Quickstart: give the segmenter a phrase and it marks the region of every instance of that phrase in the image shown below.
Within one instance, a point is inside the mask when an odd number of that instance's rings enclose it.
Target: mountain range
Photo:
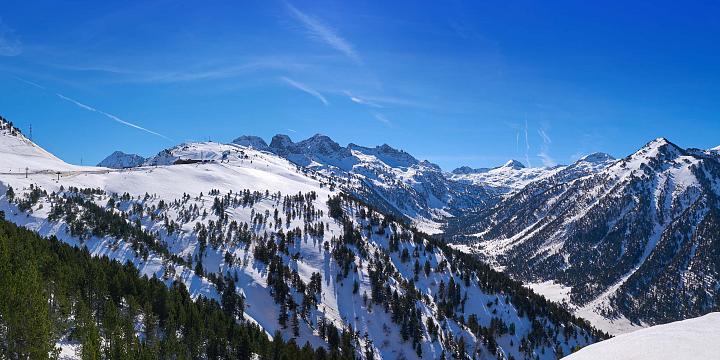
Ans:
[[[229,299],[242,298],[230,313],[244,324],[255,324],[272,338],[315,349],[324,348],[333,358],[394,359],[478,358],[526,358],[555,359],[607,336],[588,323],[471,256],[421,232],[403,218],[387,212],[358,196],[361,191],[346,191],[366,181],[353,178],[364,171],[382,184],[384,174],[397,174],[391,164],[401,169],[397,173],[406,174],[421,167],[434,168],[444,183],[445,176],[436,167],[389,148],[334,147],[323,137],[295,144],[279,137],[274,146],[283,156],[245,144],[187,143],[165,150],[143,162],[143,166],[118,169],[69,165],[30,141],[8,122],[0,123],[0,213],[9,222],[84,250],[90,256],[106,258],[137,269],[137,274],[185,291],[196,301],[215,301],[225,309]],[[84,350],[86,342],[74,335],[87,326],[77,320],[89,316],[76,308],[69,308],[69,316],[53,327],[52,337],[62,355]],[[101,339],[113,339],[104,320],[95,318]],[[144,321],[139,321],[135,335],[139,340],[150,336]],[[178,331],[178,341],[184,343],[189,335]],[[406,192],[417,189],[407,184]],[[334,164],[313,164],[319,160]],[[52,294],[51,280],[46,291]],[[351,156],[335,157],[337,152]]]
[[[568,301],[577,308],[580,315],[592,319],[599,313],[604,319],[593,322],[612,333],[647,324],[657,324],[701,315],[718,308],[720,301],[718,292],[720,261],[718,250],[718,225],[720,185],[720,162],[716,152],[696,149],[683,149],[661,137],[650,142],[636,152],[599,169],[595,168],[585,176],[567,175],[568,168],[528,185],[492,206],[463,217],[451,219],[447,233],[515,277],[531,284],[553,281],[554,285],[565,287]]]
[[[373,147],[360,146],[352,143],[342,146],[327,136],[319,134],[298,142],[293,142],[290,136],[280,134],[273,136],[269,146],[261,137],[244,135],[235,139],[231,144],[247,147],[279,156],[297,165],[336,178],[343,188],[384,211],[406,219],[425,232],[432,234],[441,233],[448,218],[460,216],[469,211],[492,205],[504,195],[517,191],[529,183],[562,170],[569,166],[558,166],[547,168],[527,168],[517,160],[510,160],[505,164],[496,168],[478,169],[463,166],[448,173],[432,162],[419,160],[408,153],[385,144]],[[97,165],[112,168],[126,168],[129,163],[138,166],[170,165],[178,162],[216,160],[201,152],[183,153],[181,145],[163,151],[146,159],[138,155],[115,152]],[[567,177],[580,176],[598,169],[613,160],[610,155],[599,153],[585,157],[568,167],[575,170],[565,172]]]
[[[573,164],[543,168],[528,168],[515,159],[495,168],[460,167],[450,172],[442,171],[438,166],[386,145],[367,147],[351,144],[344,147],[320,134],[296,143],[285,135],[275,135],[269,145],[259,137],[243,136],[233,142],[282,157],[299,166],[335,178],[342,189],[386,212],[403,218],[422,231],[435,234],[463,250],[477,255],[542,293],[565,295],[554,299],[566,302],[571,309],[605,331],[619,333],[640,327],[698,316],[717,308],[720,303],[717,292],[720,276],[717,249],[717,221],[719,172],[717,150],[683,149],[663,138],[653,140],[633,154],[619,160],[605,153],[595,153],[582,157]],[[184,159],[182,154],[163,162],[163,153],[146,161],[145,165],[166,164]]]
[[[620,160],[603,153],[590,154],[569,165],[530,169],[514,159],[494,168],[461,167],[449,172],[386,144],[373,147],[340,144],[321,134],[296,142],[285,135],[274,135],[269,145],[259,136],[240,136],[231,143],[195,142],[176,145],[148,158],[116,151],[95,167],[69,165],[33,143],[4,119],[0,124],[0,210],[7,220],[36,232],[88,250],[92,254],[134,264],[142,275],[184,284],[192,296],[220,300],[224,295],[224,278],[232,277],[246,302],[242,318],[273,334],[314,347],[335,347],[325,332],[327,323],[354,335],[350,341],[360,358],[435,358],[451,356],[557,358],[606,337],[602,331],[614,334],[702,315],[719,309],[718,214],[720,207],[720,154],[718,150],[684,149],[661,137]]]

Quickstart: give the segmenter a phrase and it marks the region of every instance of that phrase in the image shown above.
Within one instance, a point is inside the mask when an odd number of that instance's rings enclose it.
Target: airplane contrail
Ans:
[[[130,127],[152,134],[163,138],[170,141],[174,141],[172,139],[164,135],[159,133],[140,126],[121,119],[116,116],[103,111],[82,103],[59,93],[55,93],[58,97],[64,100],[74,104],[79,107],[89,111],[96,112],[105,116],[117,122]]]
[[[74,104],[79,107],[89,111],[98,113],[115,121],[124,125],[158,136],[170,141],[174,141],[172,139],[162,134],[124,120],[116,116],[82,103],[78,101],[63,95],[59,93],[55,93],[58,97],[64,100]],[[22,78],[18,76],[12,76],[16,79],[29,85],[33,86],[42,90],[48,90],[47,88],[37,83]]]

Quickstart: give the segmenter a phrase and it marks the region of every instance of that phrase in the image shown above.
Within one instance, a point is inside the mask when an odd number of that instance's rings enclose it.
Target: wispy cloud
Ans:
[[[115,121],[122,124],[127,126],[133,128],[164,138],[164,139],[172,141],[172,139],[164,135],[145,128],[140,126],[121,119],[116,116],[103,111],[82,103],[71,98],[65,96],[59,93],[55,93],[58,97],[75,105],[81,108],[89,111],[98,113]]]
[[[342,53],[349,58],[358,64],[362,63],[360,58],[352,45],[333,30],[314,17],[306,14],[295,7],[288,3],[287,6],[291,15],[301,23],[312,37],[323,42]]]
[[[546,152],[544,151],[540,151],[542,152],[538,153],[538,157],[540,157],[542,162],[544,166],[549,167],[555,166],[557,164],[553,158]]]
[[[276,69],[285,70],[289,68],[291,64],[275,61],[264,61],[258,61],[235,65],[223,66],[197,70],[171,72],[165,73],[158,73],[142,78],[143,81],[148,82],[164,83],[183,82],[223,79],[236,77],[261,70],[272,70]]]
[[[325,105],[329,105],[329,103],[325,97],[320,93],[316,90],[304,84],[291,79],[286,77],[280,77],[280,79],[289,85],[297,89],[302,91],[315,97],[319,100]]]
[[[45,90],[47,89],[43,86],[36,83],[22,78],[17,76],[12,76],[17,80],[23,82],[27,84],[43,90]]]
[[[378,113],[375,113],[374,116],[377,120],[387,125],[390,125],[391,123],[389,119],[382,114]]]
[[[369,106],[371,107],[382,108],[382,106],[376,103],[364,98],[355,95],[348,91],[344,91],[345,95],[353,102],[359,104]]]
[[[544,129],[540,128],[539,130],[538,128],[538,133],[541,137],[543,141],[544,144],[548,144],[552,143],[552,141],[550,137],[547,134]]]
[[[532,165],[530,161],[529,152],[530,148],[528,132],[528,127],[527,118],[525,121],[524,133],[525,137],[525,154],[526,162],[528,167],[532,167]]]
[[[19,38],[16,34],[14,30],[4,23],[0,17],[0,56],[16,56],[22,53],[22,43]]]
[[[538,132],[543,142],[540,152],[538,154],[544,166],[550,167],[551,166],[555,166],[556,164],[555,160],[550,156],[549,151],[549,145],[553,142],[549,136],[544,129],[540,128]]]
[[[146,68],[121,67],[110,65],[78,65],[52,64],[57,68],[70,71],[99,73],[110,77],[110,82],[133,83],[156,83],[160,84],[219,80],[230,79],[264,71],[280,70],[285,71],[298,71],[306,69],[308,65],[304,63],[295,61],[295,59],[276,56],[267,56],[248,59],[240,59],[236,60],[226,59],[222,63],[210,64],[194,64],[166,67],[162,69]]]

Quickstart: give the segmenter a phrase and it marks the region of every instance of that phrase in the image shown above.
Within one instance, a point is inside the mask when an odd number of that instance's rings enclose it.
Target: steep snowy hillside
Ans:
[[[436,358],[458,356],[553,359],[603,337],[584,322],[470,257],[406,227],[403,223],[341,192],[335,177],[300,166],[274,154],[236,144],[190,143],[171,148],[146,161],[146,166],[122,170],[68,165],[43,151],[16,132],[9,129],[0,135],[0,150],[13,156],[0,156],[0,168],[29,168],[28,173],[0,172],[0,209],[6,219],[45,236],[53,235],[66,243],[87,248],[91,254],[134,263],[143,275],[184,283],[194,297],[201,296],[220,300],[228,283],[236,283],[237,291],[245,297],[244,319],[258,324],[269,334],[279,331],[285,339],[333,349],[353,349],[359,358]],[[332,155],[320,144],[302,144],[306,146],[318,145],[313,153]]]
[[[717,359],[720,355],[720,313],[712,313],[701,317],[655,326],[619,336],[584,348],[578,352],[564,358],[568,360],[621,360],[625,359],[642,360],[674,360],[679,359],[696,360]]]
[[[141,165],[145,162],[144,158],[138,155],[134,154],[127,154],[123,152],[119,151],[115,151],[110,155],[100,162],[97,166],[102,167],[112,168],[119,169],[136,167]]]
[[[637,152],[606,167],[602,171],[581,177],[566,173],[578,169],[566,168],[547,178],[534,182],[490,208],[456,221],[448,227],[456,233],[455,240],[472,243],[474,250],[486,256],[512,275],[529,283],[554,281],[555,285],[568,288],[569,301],[578,308],[577,313],[592,320],[603,329],[618,333],[643,324],[656,324],[701,315],[719,307],[720,255],[718,248],[720,225],[720,162],[717,157],[701,150],[684,150],[664,139],[658,139],[649,143]]]

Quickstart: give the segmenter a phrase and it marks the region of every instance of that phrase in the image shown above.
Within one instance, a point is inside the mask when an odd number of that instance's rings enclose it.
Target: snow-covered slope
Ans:
[[[473,243],[475,250],[491,259],[506,271],[529,283],[552,281],[569,289],[569,302],[577,308],[577,312],[605,330],[616,333],[630,330],[635,326],[657,324],[701,315],[718,307],[718,290],[720,283],[720,254],[718,250],[720,227],[720,160],[706,151],[682,149],[664,139],[656,139],[628,157],[611,163],[598,172],[593,170],[581,177],[567,172],[585,172],[579,164],[566,168],[547,178],[534,182],[490,208],[458,221],[450,228],[463,235],[455,238]]]
[[[134,154],[128,154],[121,151],[115,151],[110,155],[100,162],[97,166],[102,167],[112,168],[119,169],[136,167],[142,165],[145,161],[144,157]]]
[[[345,329],[360,358],[371,352],[376,359],[419,358],[432,359],[462,351],[482,358],[501,357],[554,359],[576,347],[595,342],[599,335],[579,320],[482,265],[410,229],[392,217],[386,216],[341,193],[336,178],[300,166],[274,154],[236,144],[186,143],[164,151],[147,161],[145,166],[127,169],[72,166],[52,156],[14,131],[7,130],[0,134],[0,168],[15,169],[28,165],[28,175],[16,171],[0,172],[0,210],[8,220],[47,236],[53,235],[68,243],[87,248],[94,255],[134,262],[143,275],[154,276],[169,283],[175,280],[185,283],[192,295],[219,299],[219,276],[236,277],[239,291],[246,297],[245,318],[260,325],[270,334],[280,330],[284,338],[321,347],[337,344],[329,329]]]
[[[0,172],[10,174],[26,173],[26,171],[39,172],[50,172],[54,170],[60,170],[67,171],[81,168],[79,167],[67,164],[42,148],[33,143],[9,123],[0,118],[0,136],[4,140],[0,142],[0,157],[3,161],[0,165]]]
[[[678,359],[695,360],[720,359],[720,313],[715,312],[700,317],[651,327],[615,337],[587,347],[563,359],[572,360],[674,360]]]

